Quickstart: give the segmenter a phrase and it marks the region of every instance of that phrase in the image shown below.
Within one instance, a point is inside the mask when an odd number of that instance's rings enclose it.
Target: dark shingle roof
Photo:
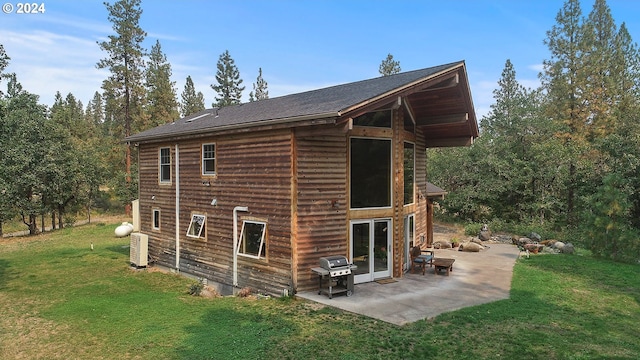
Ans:
[[[362,103],[429,77],[448,69],[462,64],[462,61],[448,64],[345,84],[299,93],[215,109],[208,109],[178,120],[173,123],[163,125],[132,135],[124,140],[131,142],[141,142],[168,138],[173,136],[188,135],[211,132],[232,128],[255,126],[274,122],[279,123],[303,119],[338,117],[341,112]]]

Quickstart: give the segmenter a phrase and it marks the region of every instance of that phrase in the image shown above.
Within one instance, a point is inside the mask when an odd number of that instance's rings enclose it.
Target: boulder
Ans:
[[[459,251],[472,252],[478,252],[485,249],[483,246],[473,242],[465,242],[459,246]]]
[[[452,243],[446,240],[439,240],[434,242],[433,247],[436,249],[445,249],[452,248]]]
[[[518,238],[517,245],[520,246],[524,247],[524,245],[533,243],[533,240],[529,239],[531,238],[524,237]]]
[[[482,239],[481,239],[474,237],[473,239],[472,237],[469,241],[477,244],[482,245]]]
[[[486,241],[491,239],[491,231],[487,229],[488,230],[481,230],[478,237],[481,241]]]
[[[558,250],[562,250],[565,245],[563,242],[557,241],[551,246],[555,249]]]
[[[568,243],[564,245],[560,251],[564,254],[572,254],[575,252],[575,248],[574,247],[571,243]]]
[[[540,242],[542,239],[541,235],[538,234],[534,232],[531,232],[528,237],[529,238],[536,242]]]
[[[554,240],[543,240],[545,241],[541,241],[540,244],[551,247],[552,246],[558,241]]]
[[[536,254],[539,252],[541,252],[545,245],[529,243],[531,244],[525,244],[523,247],[531,253]]]

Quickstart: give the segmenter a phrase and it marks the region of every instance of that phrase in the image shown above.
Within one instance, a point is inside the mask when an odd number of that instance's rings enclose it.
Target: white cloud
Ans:
[[[3,44],[7,53],[11,58],[9,66],[5,71],[16,73],[17,79],[27,91],[39,95],[41,103],[48,105],[52,104],[56,91],[60,91],[64,95],[70,92],[85,104],[91,99],[95,91],[99,91],[102,81],[107,75],[107,71],[96,69],[96,62],[104,55],[94,40],[38,30],[17,32],[4,30],[0,30],[0,38],[5,39]]]

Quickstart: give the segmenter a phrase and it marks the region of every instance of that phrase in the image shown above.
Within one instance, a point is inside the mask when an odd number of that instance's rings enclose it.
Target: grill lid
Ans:
[[[347,267],[350,265],[346,257],[342,255],[334,255],[336,256],[321,257],[319,261],[321,267],[327,270],[331,270],[337,268],[343,267]]]

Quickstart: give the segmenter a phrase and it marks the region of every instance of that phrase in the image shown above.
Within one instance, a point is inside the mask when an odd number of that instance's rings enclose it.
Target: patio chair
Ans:
[[[422,271],[423,276],[425,273],[427,262],[431,268],[432,264],[433,266],[434,252],[431,250],[423,250],[418,246],[416,246],[411,249],[410,253],[411,259],[411,273],[413,273],[415,267],[419,267]]]

